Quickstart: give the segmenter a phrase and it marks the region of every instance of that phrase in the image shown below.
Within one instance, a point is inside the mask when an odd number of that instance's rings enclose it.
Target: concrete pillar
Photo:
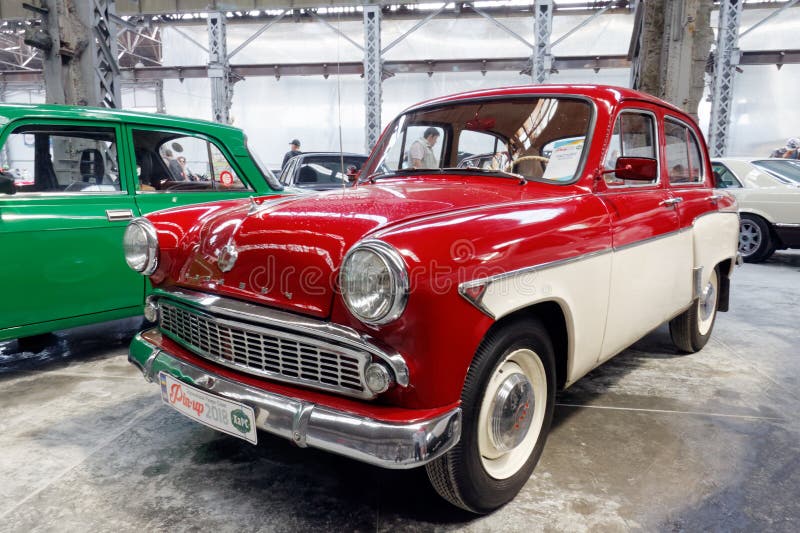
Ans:
[[[634,34],[633,39],[639,50],[633,58],[631,87],[667,100],[696,118],[698,105],[703,94],[705,69],[713,38],[713,32],[710,26],[711,3],[706,0],[649,0],[638,4],[637,9],[643,10],[641,25],[637,27],[638,35]]]

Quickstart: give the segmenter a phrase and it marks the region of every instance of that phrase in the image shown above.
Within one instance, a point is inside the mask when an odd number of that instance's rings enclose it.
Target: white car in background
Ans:
[[[732,193],[737,198],[740,214],[740,228],[739,251],[745,262],[760,262],[769,258],[776,249],[800,248],[800,162],[794,160],[763,158],[720,158],[712,160],[716,188]]]

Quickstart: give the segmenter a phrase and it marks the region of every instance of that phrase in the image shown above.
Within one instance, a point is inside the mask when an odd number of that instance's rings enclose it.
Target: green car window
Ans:
[[[3,149],[6,165],[11,173],[16,176],[16,193],[57,193],[61,194],[120,193],[120,183],[116,133],[114,128],[86,127],[63,125],[25,125],[17,128],[9,135]]]

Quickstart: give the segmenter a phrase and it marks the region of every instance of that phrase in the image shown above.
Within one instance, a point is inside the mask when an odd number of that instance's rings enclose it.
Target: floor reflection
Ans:
[[[123,348],[127,346],[134,335],[142,326],[142,317],[130,318],[75,328],[37,336],[5,341],[0,341],[0,374],[10,372],[38,369],[51,365],[102,356],[118,347]]]

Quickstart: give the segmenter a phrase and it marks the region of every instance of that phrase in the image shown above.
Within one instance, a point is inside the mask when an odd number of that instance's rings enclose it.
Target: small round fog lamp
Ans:
[[[367,387],[375,394],[379,394],[385,392],[389,388],[392,383],[392,378],[390,373],[382,364],[376,363],[372,363],[366,367],[365,375]]]
[[[148,298],[144,306],[144,316],[146,320],[153,323],[158,322],[159,316],[159,308],[157,302],[154,298]]]

